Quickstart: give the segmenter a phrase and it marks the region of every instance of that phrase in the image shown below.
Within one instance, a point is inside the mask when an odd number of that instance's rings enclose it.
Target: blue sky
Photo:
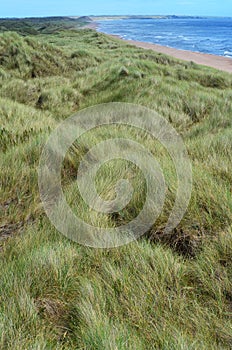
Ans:
[[[17,17],[40,16],[72,15],[76,16],[80,15],[121,14],[179,14],[192,15],[225,16],[232,16],[232,0],[148,0],[80,0],[41,0],[37,1],[29,0],[2,0],[3,3],[0,6],[0,17]]]

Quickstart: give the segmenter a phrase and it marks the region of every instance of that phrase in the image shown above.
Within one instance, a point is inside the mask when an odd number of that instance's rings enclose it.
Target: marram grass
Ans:
[[[0,279],[0,349],[113,349],[162,349],[166,350],[193,349],[232,349],[232,239],[231,224],[232,202],[231,198],[232,102],[232,76],[218,71],[134,47],[90,30],[57,30],[52,34],[39,34],[23,37],[14,32],[0,33],[0,199],[1,274]],[[56,231],[45,216],[39,197],[37,178],[37,170],[40,153],[51,132],[61,120],[86,107],[114,101],[135,103],[154,109],[170,121],[184,139],[193,167],[193,193],[188,210],[180,225],[168,237],[161,234],[175,200],[176,178],[172,162],[165,150],[147,135],[130,130],[131,137],[142,142],[153,152],[164,170],[168,191],[163,212],[150,232],[136,242],[121,248],[109,250],[94,250],[71,242]],[[115,182],[114,176],[128,178],[138,190],[125,210],[116,215],[96,215],[81,199],[75,184],[75,177],[80,159],[90,146],[112,135],[107,128],[76,142],[66,157],[62,171],[66,199],[82,218],[102,227],[113,227],[129,221],[140,211],[146,194],[143,177],[137,169],[127,162],[120,161],[110,162],[101,169],[96,180],[97,189],[104,199],[115,198],[111,187]],[[128,131],[120,128],[114,132],[122,136]]]

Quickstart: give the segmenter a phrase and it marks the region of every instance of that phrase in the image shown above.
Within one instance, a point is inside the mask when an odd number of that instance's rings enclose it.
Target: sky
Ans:
[[[232,16],[232,0],[147,0],[64,0],[41,0],[37,1],[29,0],[1,0],[2,4],[0,6],[0,17],[10,17],[51,16],[62,16],[102,15],[139,14],[143,15],[162,14],[189,15],[218,16]]]

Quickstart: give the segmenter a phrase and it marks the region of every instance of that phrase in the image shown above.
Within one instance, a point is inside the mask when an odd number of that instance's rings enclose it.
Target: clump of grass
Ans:
[[[82,58],[91,57],[91,56],[88,51],[81,49],[83,50],[77,50],[72,53],[71,56],[72,59],[77,58]]]
[[[127,68],[126,67],[122,67],[119,72],[119,75],[122,76],[128,76],[129,74],[129,72]]]
[[[8,33],[0,34],[0,64],[10,71],[14,71],[14,75],[21,77],[32,77],[32,78],[41,76],[58,75],[59,73],[64,74],[66,69],[64,62],[66,58],[63,52],[57,48],[43,44],[31,38],[23,39],[17,33]]]
[[[70,111],[70,113],[75,111],[79,107],[81,96],[81,95],[78,91],[73,89],[70,87],[61,87],[63,88],[50,89],[43,91],[39,96],[36,105],[37,108],[44,110],[50,110],[57,115],[64,115],[64,114],[67,109],[67,107]]]
[[[187,114],[189,116],[193,123],[197,123],[205,118],[210,114],[214,107],[214,101],[200,97],[200,99],[197,95],[193,100],[190,95],[189,100],[184,100],[183,103],[183,112]]]
[[[200,82],[203,86],[208,87],[217,88],[222,89],[227,88],[231,86],[231,82],[227,77],[227,79],[224,77],[218,74],[217,75],[209,74],[205,75],[201,77]]]

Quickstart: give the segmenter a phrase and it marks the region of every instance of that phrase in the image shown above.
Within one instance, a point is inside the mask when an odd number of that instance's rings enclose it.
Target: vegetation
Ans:
[[[232,109],[232,76],[212,69],[180,61],[167,56],[137,48],[89,29],[75,30],[56,30],[51,34],[39,33],[35,23],[36,35],[24,36],[30,32],[21,28],[15,32],[0,33],[0,149],[0,237],[1,241],[0,312],[0,349],[100,349],[170,349],[232,349],[232,258],[231,201]],[[70,241],[57,232],[44,213],[40,202],[37,181],[37,168],[41,151],[50,133],[63,119],[88,106],[113,101],[129,102],[143,105],[155,110],[168,119],[183,137],[192,162],[194,179],[191,203],[182,222],[170,236],[163,236],[162,231],[175,199],[176,179],[174,167],[166,151],[149,136],[131,130],[131,137],[142,142],[155,154],[164,171],[168,192],[163,212],[150,232],[138,241],[118,249],[104,250],[87,248]],[[106,128],[75,143],[66,158],[62,169],[65,195],[70,204],[86,221],[106,227],[128,222],[137,215],[144,202],[144,179],[136,167],[123,161],[112,161],[103,166],[95,181],[103,198],[113,198],[114,173],[119,178],[129,178],[138,190],[127,207],[117,215],[98,215],[84,204],[74,184],[78,163],[88,147],[113,134],[130,132],[121,128],[110,131]]]
[[[55,17],[33,18],[16,19],[6,18],[0,19],[0,32],[11,31],[15,31],[23,35],[37,35],[42,33],[45,34],[52,34],[58,30],[69,29],[76,29],[84,26],[93,20],[90,18],[85,16],[83,17]]]

